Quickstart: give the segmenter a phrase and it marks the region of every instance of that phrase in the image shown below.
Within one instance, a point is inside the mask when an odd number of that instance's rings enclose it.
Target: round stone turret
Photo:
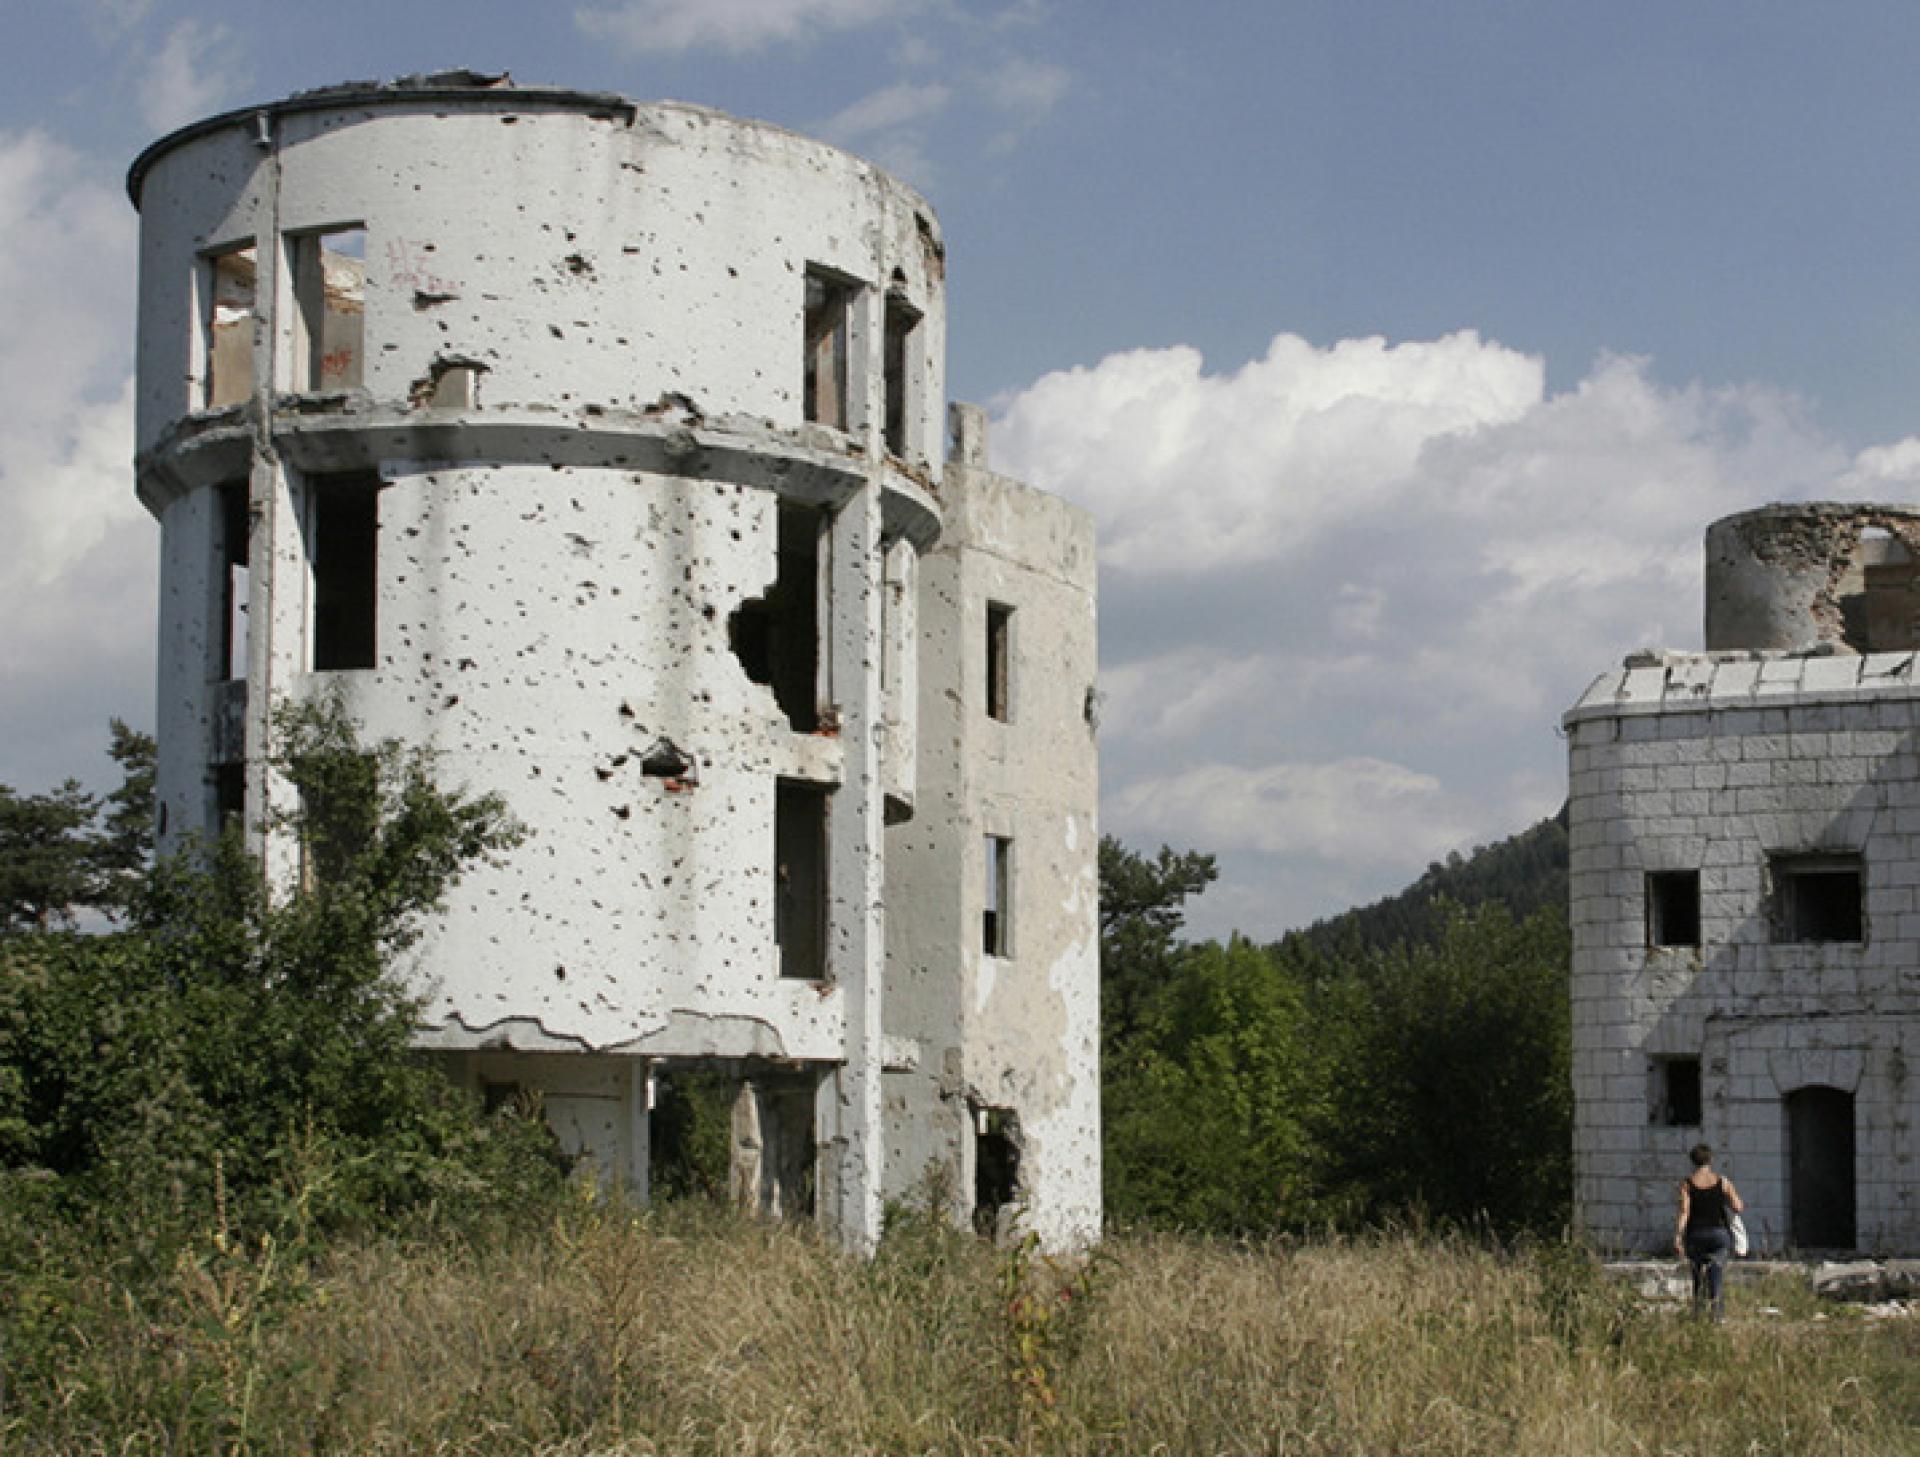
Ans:
[[[1705,644],[1708,651],[1840,652],[1905,651],[1920,646],[1920,595],[1916,595],[1915,572],[1920,563],[1920,509],[1890,505],[1797,503],[1772,505],[1726,517],[1710,526],[1706,534]]]

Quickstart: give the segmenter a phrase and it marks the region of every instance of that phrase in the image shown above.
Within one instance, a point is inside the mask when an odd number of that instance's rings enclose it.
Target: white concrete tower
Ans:
[[[918,560],[941,533],[938,465],[944,397],[944,251],[935,217],[918,194],[859,159],[777,128],[708,111],[455,74],[315,91],[196,123],[155,143],[133,165],[129,187],[141,215],[137,488],[163,528],[158,725],[163,844],[242,814],[253,826],[286,789],[270,771],[275,703],[338,690],[367,733],[432,748],[447,780],[503,796],[531,835],[503,865],[469,872],[407,969],[430,998],[421,1040],[471,1083],[539,1089],[562,1141],[644,1190],[654,1075],[698,1064],[736,1077],[734,1182],[743,1198],[773,1212],[811,1210],[856,1246],[876,1237],[885,1181],[882,1084],[886,943],[910,908],[883,904],[888,825],[910,823],[930,750],[918,730]],[[262,854],[285,873],[295,849],[260,836]]]

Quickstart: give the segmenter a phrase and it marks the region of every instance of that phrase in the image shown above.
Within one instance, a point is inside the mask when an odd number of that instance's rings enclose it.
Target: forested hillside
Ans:
[[[1501,904],[1518,920],[1542,910],[1563,915],[1567,904],[1568,874],[1567,810],[1564,805],[1558,813],[1509,838],[1434,863],[1408,888],[1374,903],[1336,915],[1283,938],[1283,943],[1299,941],[1318,952],[1331,953],[1345,949],[1383,950],[1401,942],[1432,943],[1444,923],[1443,902],[1469,909],[1489,903]]]

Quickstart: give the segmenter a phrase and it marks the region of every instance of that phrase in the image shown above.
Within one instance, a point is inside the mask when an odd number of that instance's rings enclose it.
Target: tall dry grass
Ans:
[[[296,1261],[260,1248],[198,1251],[138,1292],[110,1263],[77,1274],[57,1291],[12,1290],[39,1302],[31,1324],[8,1313],[0,1451],[27,1452],[678,1453],[789,1454],[936,1453],[1632,1454],[1920,1454],[1920,1320],[1769,1318],[1741,1291],[1726,1327],[1702,1327],[1605,1284],[1578,1253],[1552,1246],[1519,1254],[1419,1236],[1250,1249],[1159,1236],[1113,1240],[1090,1266],[1070,1270],[909,1220],[870,1262],[844,1258],[805,1231],[683,1210],[644,1214],[615,1203],[580,1202],[539,1231],[488,1244],[383,1239]]]

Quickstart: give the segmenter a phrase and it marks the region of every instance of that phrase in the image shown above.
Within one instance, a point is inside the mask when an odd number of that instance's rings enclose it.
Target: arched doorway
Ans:
[[[1855,1133],[1853,1094],[1828,1086],[1806,1086],[1790,1092],[1785,1099],[1788,1125],[1791,1241],[1799,1249],[1852,1250],[1856,1245]]]

